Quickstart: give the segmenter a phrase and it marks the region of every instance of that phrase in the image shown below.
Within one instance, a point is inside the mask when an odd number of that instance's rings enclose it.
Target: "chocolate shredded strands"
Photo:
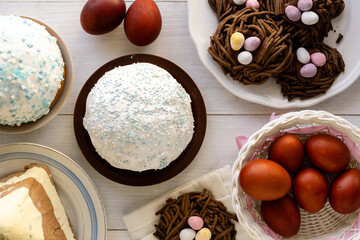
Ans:
[[[221,21],[216,31],[212,37],[208,51],[214,60],[218,63],[224,74],[229,74],[233,79],[246,85],[251,84],[257,85],[262,84],[270,78],[276,76],[289,67],[293,59],[292,46],[292,41],[290,41],[290,34],[286,33],[281,25],[280,28],[273,19],[275,15],[268,11],[258,11],[254,9],[245,8],[237,13],[230,15]],[[260,47],[253,53],[254,57],[252,62],[247,65],[238,64],[237,56],[240,52],[232,50],[230,43],[230,36],[237,31],[243,33],[246,38],[253,36],[258,36],[261,40]]]
[[[211,193],[210,193],[205,189],[201,192],[191,192],[180,195],[177,199],[168,199],[163,207],[155,213],[160,216],[159,223],[155,225],[155,233],[152,235],[161,240],[177,240],[181,238],[179,236],[181,229],[188,228],[187,221],[190,216],[200,216],[204,221],[204,227],[208,228],[211,231],[213,240],[235,240],[236,232],[234,224],[231,220],[237,221],[236,215],[229,213],[223,203],[214,199]]]
[[[315,25],[307,26],[300,21],[292,22],[285,16],[285,8],[290,5],[297,6],[298,0],[259,0],[260,10],[245,8],[245,5],[237,5],[231,0],[208,0],[211,7],[216,13],[220,23],[214,35],[210,37],[210,46],[207,51],[217,63],[225,74],[245,85],[251,84],[256,85],[262,84],[271,77],[275,77],[280,85],[282,93],[290,101],[295,98],[306,99],[314,97],[327,91],[340,73],[344,70],[345,65],[341,55],[338,51],[322,43],[323,39],[328,36],[328,32],[333,29],[331,20],[341,14],[345,7],[344,0],[313,0],[312,10],[319,16],[319,20]],[[318,75],[314,78],[306,79],[300,76],[295,52],[300,46],[309,49],[319,49],[324,52],[328,60],[325,66],[318,68]],[[237,58],[242,49],[235,51],[230,47],[230,36],[236,32],[241,32],[245,37],[256,36],[261,39],[261,45],[253,54],[253,61],[247,65],[240,64]],[[338,44],[343,36],[339,35]]]
[[[336,49],[329,46],[323,43],[318,43],[315,48],[309,51],[310,53],[319,52],[325,54],[327,60],[325,65],[319,68],[318,74],[314,78],[306,79],[300,76],[299,71],[299,63],[296,58],[295,62],[289,70],[279,75],[277,82],[281,85],[281,92],[290,100],[296,98],[305,99],[313,97],[319,94],[325,93],[331,86],[339,74],[344,71],[345,65],[341,55]]]

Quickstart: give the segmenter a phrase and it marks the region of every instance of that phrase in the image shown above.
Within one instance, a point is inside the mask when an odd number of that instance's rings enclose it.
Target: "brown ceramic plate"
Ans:
[[[119,183],[134,186],[144,186],[151,185],[163,182],[175,176],[185,169],[190,164],[197,154],[202,144],[205,135],[206,127],[206,111],[204,102],[201,94],[195,83],[187,73],[178,66],[166,59],[154,55],[138,54],[124,56],[113,60],[101,67],[90,77],[81,90],[77,100],[74,112],[74,129],[76,138],[81,151],[87,160],[99,173],[108,178]],[[95,84],[106,72],[111,70],[118,66],[127,65],[138,62],[145,62],[154,64],[168,71],[184,88],[190,96],[192,101],[191,105],[193,113],[195,125],[193,137],[187,147],[177,159],[171,162],[169,166],[161,170],[149,170],[141,172],[119,169],[112,166],[106,161],[100,157],[93,146],[87,131],[83,126],[83,118],[85,114],[87,97],[90,91]]]
[[[0,125],[0,133],[13,134],[20,134],[32,131],[44,126],[57,116],[57,115],[61,110],[65,104],[70,94],[72,86],[73,80],[73,65],[71,56],[69,51],[65,43],[61,37],[50,27],[44,23],[34,18],[21,16],[21,17],[29,19],[41,25],[45,26],[45,28],[53,37],[57,38],[57,42],[61,51],[65,65],[65,80],[63,88],[60,96],[48,114],[43,116],[39,119],[34,122],[30,122],[22,124],[19,126]]]

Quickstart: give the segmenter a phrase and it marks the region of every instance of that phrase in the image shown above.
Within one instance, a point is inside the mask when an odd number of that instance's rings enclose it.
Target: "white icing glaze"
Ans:
[[[181,154],[193,137],[194,121],[191,108],[191,99],[182,86],[164,69],[148,63],[138,63],[113,69],[105,74],[95,85],[88,96],[86,104],[86,111],[83,123],[90,136],[93,145],[101,157],[106,160],[114,167],[136,171],[142,171],[150,169],[161,169],[167,166]]]
[[[35,206],[29,195],[29,189],[25,187],[22,187],[16,190],[15,190],[4,197],[0,199],[0,204],[1,208],[0,215],[0,233],[6,238],[13,240],[40,240],[44,239],[43,232],[42,221],[42,217],[40,213]]]
[[[0,188],[4,186],[18,182],[28,178],[33,178],[42,185],[45,191],[49,198],[54,209],[54,213],[56,218],[60,224],[61,228],[65,234],[67,240],[75,240],[73,233],[64,208],[58,195],[56,190],[49,177],[46,171],[42,168],[34,166],[18,177],[16,176],[9,179],[5,182],[0,184]],[[14,198],[13,201],[17,201]],[[43,240],[44,238],[38,238]]]
[[[49,108],[54,99],[63,79],[64,69],[64,63],[56,38],[52,36],[46,31],[44,27],[30,20],[16,16],[0,16],[0,124],[13,126],[28,122],[35,121],[49,112]]]

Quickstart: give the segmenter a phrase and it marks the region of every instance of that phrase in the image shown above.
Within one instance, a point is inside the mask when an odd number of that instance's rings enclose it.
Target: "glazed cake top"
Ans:
[[[149,63],[137,63],[130,65],[118,67],[106,73],[96,84],[88,95],[86,106],[86,112],[83,123],[90,136],[93,145],[101,157],[106,160],[114,167],[136,171],[142,171],[152,169],[161,169],[167,166],[180,155],[192,139],[194,128],[194,119],[192,113],[190,96],[185,90],[166,70]]]

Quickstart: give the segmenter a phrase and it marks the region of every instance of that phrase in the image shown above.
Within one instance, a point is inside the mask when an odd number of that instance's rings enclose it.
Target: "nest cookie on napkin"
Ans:
[[[293,58],[292,47],[292,43],[289,33],[284,32],[283,26],[278,26],[274,19],[275,15],[268,11],[258,11],[252,8],[246,8],[234,14],[230,15],[221,21],[214,35],[210,37],[210,46],[208,51],[214,60],[218,63],[225,74],[229,74],[233,79],[246,85],[251,84],[262,84],[270,78],[278,75],[291,64]]]
[[[160,220],[160,215],[156,215],[157,212],[164,207],[164,205],[169,198],[176,199],[180,196],[184,196],[188,193],[193,192],[201,192],[205,188],[211,193],[213,198],[222,203],[231,214],[233,217],[234,211],[232,207],[231,190],[231,169],[229,165],[216,170],[193,180],[161,196],[149,203],[130,213],[123,217],[123,219],[131,239],[136,240],[158,240],[153,234],[157,231],[154,226],[159,224]],[[236,231],[235,239],[250,240],[250,238],[246,232],[239,223],[231,220],[235,228],[234,232],[230,227],[229,231],[233,233]],[[208,199],[211,200],[208,195],[206,195],[207,199],[199,199],[200,205],[206,203]],[[175,228],[171,224],[169,232]],[[173,218],[173,224],[178,219]],[[218,239],[227,239],[220,236]],[[207,207],[208,212],[212,210]],[[207,222],[206,217],[204,217],[204,221]],[[225,232],[225,237],[229,235]],[[206,223],[203,227],[207,228]],[[188,195],[190,199],[191,198],[189,193]],[[191,197],[197,197],[195,195]],[[185,219],[187,222],[188,218]]]
[[[309,63],[304,64],[300,62],[298,58],[294,57],[294,62],[288,70],[279,75],[277,81],[281,86],[281,91],[285,97],[286,97],[290,100],[298,97],[302,99],[310,98],[326,92],[331,86],[339,74],[345,70],[345,64],[341,55],[337,50],[323,43],[317,43],[314,48],[308,51],[312,56]],[[308,66],[313,68],[313,72],[307,72],[312,70],[306,69]],[[321,55],[325,56],[325,62],[321,60]]]

